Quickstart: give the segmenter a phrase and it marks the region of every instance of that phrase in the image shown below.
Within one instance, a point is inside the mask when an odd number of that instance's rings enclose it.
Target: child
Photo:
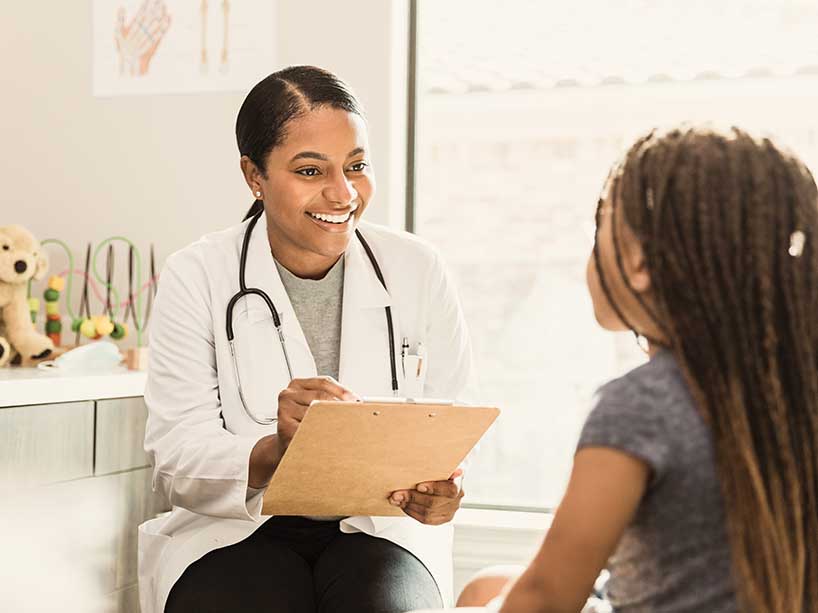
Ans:
[[[809,170],[790,153],[735,128],[727,131],[684,126],[667,132],[654,131],[634,144],[610,176],[598,206],[596,240],[587,275],[597,321],[607,330],[633,330],[649,347],[650,362],[602,387],[581,435],[569,485],[538,555],[509,591],[500,609],[503,613],[580,612],[602,567],[610,569],[609,598],[617,613],[643,612],[716,613],[818,613],[818,191]],[[471,585],[459,603],[482,604],[469,599],[481,586]]]

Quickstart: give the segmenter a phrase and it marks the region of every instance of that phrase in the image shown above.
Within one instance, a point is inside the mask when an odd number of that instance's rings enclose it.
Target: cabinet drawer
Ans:
[[[38,490],[37,499],[43,501],[49,509],[59,509],[57,515],[48,519],[48,514],[41,512],[40,516],[46,518],[47,527],[37,530],[34,540],[36,546],[46,547],[61,554],[60,560],[65,563],[65,568],[58,568],[60,576],[69,572],[75,574],[78,580],[88,585],[100,596],[137,584],[138,544],[138,526],[146,520],[154,517],[167,506],[159,495],[151,491],[151,468],[137,470],[61,483]],[[60,610],[46,608],[42,610]]]
[[[13,482],[24,486],[56,482],[91,476],[93,469],[94,425],[94,403],[90,401],[0,408],[0,482]]]
[[[110,563],[100,576],[105,591],[125,588],[137,582],[138,544],[138,526],[146,520],[155,517],[157,513],[165,510],[167,506],[159,495],[151,491],[151,469],[142,469],[90,480],[99,491],[111,492],[110,505],[106,511],[112,521],[112,531],[105,557]]]
[[[142,397],[96,401],[96,454],[94,474],[101,475],[148,466],[149,460],[143,449],[147,409]]]

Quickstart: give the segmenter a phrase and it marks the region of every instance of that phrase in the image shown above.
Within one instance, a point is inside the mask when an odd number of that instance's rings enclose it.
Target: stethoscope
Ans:
[[[262,210],[252,217],[244,234],[240,256],[239,283],[240,289],[230,300],[226,309],[226,331],[241,402],[246,413],[253,421],[261,425],[268,425],[276,422],[278,418],[259,418],[249,409],[244,395],[239,372],[234,344],[234,336],[232,320],[233,308],[240,298],[250,295],[256,295],[262,298],[270,311],[283,353],[290,380],[294,378],[283,332],[281,318],[274,304],[267,293],[260,289],[247,287],[245,281],[245,272],[248,248],[253,229],[264,211]],[[391,308],[388,304],[385,309],[387,323],[390,365],[391,369],[391,382],[393,394],[398,396],[398,384],[395,353],[395,344]],[[370,247],[358,229],[354,232],[363,247],[371,263],[377,277],[388,294],[388,289],[377,261]]]

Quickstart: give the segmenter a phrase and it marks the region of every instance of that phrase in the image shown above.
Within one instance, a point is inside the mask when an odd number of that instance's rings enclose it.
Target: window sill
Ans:
[[[519,530],[544,533],[550,524],[553,514],[545,512],[534,512],[507,510],[471,508],[466,507],[459,510],[452,521],[455,528],[468,528],[506,530]]]

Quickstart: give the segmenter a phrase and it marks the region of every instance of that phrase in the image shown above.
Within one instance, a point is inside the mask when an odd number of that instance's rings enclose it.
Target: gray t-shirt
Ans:
[[[733,613],[738,611],[733,581],[721,490],[717,474],[711,433],[698,412],[675,359],[670,352],[661,351],[646,364],[607,384],[599,390],[596,403],[583,428],[577,448],[602,447],[619,449],[646,462],[652,470],[650,481],[633,520],[626,530],[608,566],[611,573],[609,597],[617,613]]]
[[[331,376],[338,380],[339,371],[344,271],[344,257],[341,257],[321,280],[302,279],[294,275],[276,260],[276,264],[281,279],[302,329],[316,364],[316,369],[319,376]],[[307,516],[311,519],[319,521],[330,521],[341,519],[341,516]]]
[[[296,276],[276,261],[280,277],[288,295],[315,361],[318,375],[338,378],[339,370],[344,271],[344,257],[341,257],[321,280],[302,279]]]

